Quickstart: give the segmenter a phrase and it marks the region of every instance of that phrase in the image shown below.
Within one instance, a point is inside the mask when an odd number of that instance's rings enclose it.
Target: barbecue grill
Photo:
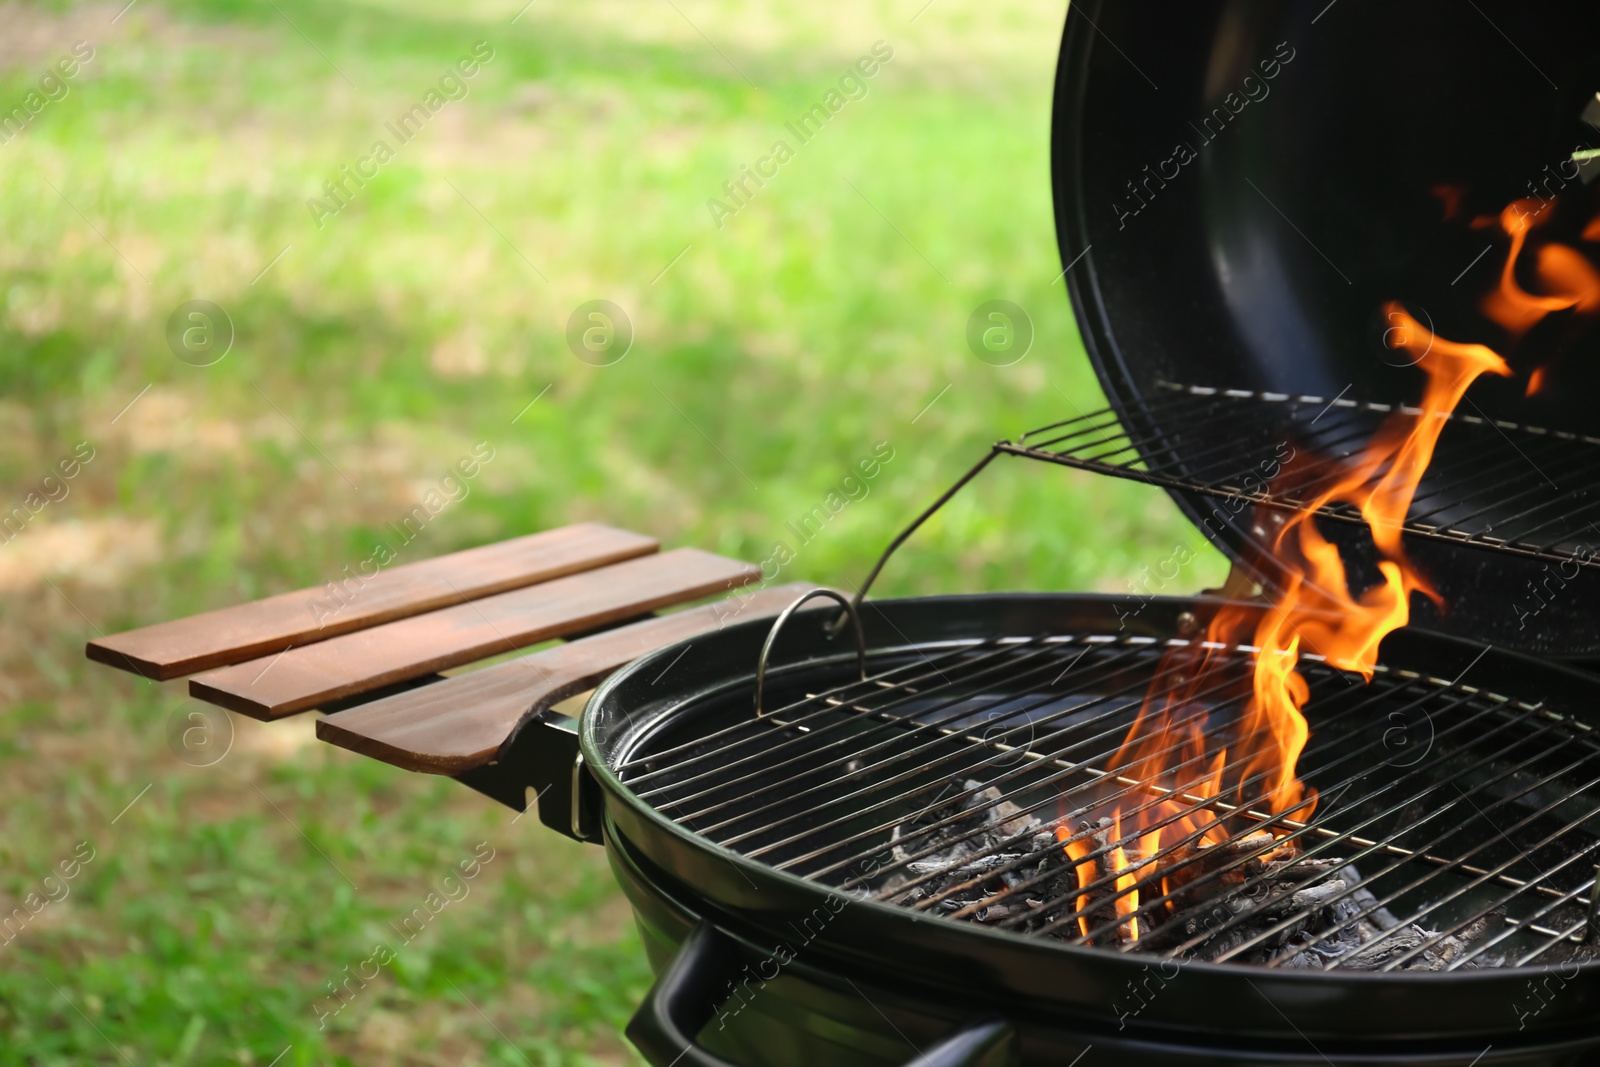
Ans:
[[[1251,752],[1265,742],[1246,715],[1262,647],[1207,636],[1221,611],[1260,620],[1286,575],[1266,545],[1277,517],[1306,515],[1362,576],[1376,561],[1366,519],[1318,494],[1385,425],[1422,421],[1415,359],[1389,341],[1388,300],[1452,338],[1483,330],[1477,302],[1494,273],[1469,218],[1495,211],[1595,130],[1600,9],[1570,4],[1381,5],[1365,0],[1293,8],[1245,0],[1163,6],[1083,0],[1067,17],[1053,118],[1056,209],[1065,275],[1108,405],[997,444],[895,539],[857,591],[764,590],[738,607],[633,621],[655,607],[754,579],[750,568],[698,555],[634,559],[655,547],[621,531],[587,530],[505,573],[381,594],[339,621],[343,636],[278,629],[205,652],[214,623],[186,634],[187,652],[125,634],[90,646],[95,658],[174,673],[231,663],[192,681],[191,692],[263,719],[363,696],[319,723],[319,736],[406,767],[447,774],[522,811],[534,791],[543,824],[606,849],[659,977],[628,1033],[656,1065],[1366,1064],[1567,1067],[1600,1062],[1600,684],[1584,665],[1600,650],[1600,435],[1587,386],[1600,372],[1585,319],[1563,312],[1499,346],[1514,348],[1520,379],[1480,381],[1441,431],[1437,451],[1401,525],[1407,552],[1441,596],[1413,604],[1412,625],[1388,635],[1371,679],[1303,651],[1310,739],[1298,762],[1317,807],[1274,806],[1258,763],[1232,760],[1221,781],[1206,751]],[[1225,588],[1188,598],[1017,594],[873,601],[865,595],[900,545],[961,488],[1002,457],[1074,467],[1163,487],[1236,564]],[[429,672],[487,654],[495,642],[454,599],[499,605],[516,644],[573,635],[571,644],[431,685]],[[1132,774],[1118,753],[1149,702],[1166,695],[1177,709],[1161,775]],[[1569,179],[1547,225],[1572,228],[1596,212],[1587,184]],[[552,708],[603,678],[578,722]],[[1277,478],[1291,453],[1318,459],[1290,483]],[[1551,386],[1539,391],[1523,371],[1535,360]]]
[[[956,1019],[971,1025],[949,1062],[1066,1062],[1090,1053],[1135,1063],[1600,1063],[1600,903],[1595,681],[1553,660],[1594,654],[1600,451],[1588,397],[1485,380],[1452,415],[1402,526],[1408,553],[1442,595],[1417,599],[1412,628],[1391,635],[1371,681],[1304,655],[1311,737],[1298,771],[1322,796],[1313,817],[1269,815],[1261,773],[1213,789],[1192,733],[1232,749],[1260,741],[1240,732],[1257,647],[1206,642],[1210,599],[960,598],[904,604],[863,599],[895,548],[996,458],[1028,458],[1162,486],[1237,563],[1228,594],[1275,588],[1282,577],[1265,547],[1276,514],[1305,511],[1379,427],[1421,420],[1415,359],[1390,341],[1380,309],[1393,299],[1445,336],[1484,336],[1477,301],[1494,270],[1459,288],[1483,231],[1443,225],[1434,188],[1453,187],[1491,214],[1590,134],[1600,65],[1586,47],[1598,13],[1572,5],[1486,5],[1468,18],[1438,5],[1304,9],[1228,1],[1151,12],[1140,5],[1075,4],[1066,24],[1054,117],[1056,202],[1062,257],[1084,338],[1111,404],[998,444],[897,538],[853,598],[869,651],[858,664],[844,615],[749,625],[696,643],[704,673],[651,687],[672,649],[624,669],[594,696],[582,730],[582,757],[602,794],[579,822],[601,824],[642,922],[664,948],[697,926],[630,1032],[658,1063],[696,1056],[700,1024],[740,1008],[700,1039],[738,1062],[890,1062],[863,1034],[931,1042]],[[1184,726],[1160,780],[1119,774],[1116,757],[1148,693],[1182,691]],[[1563,316],[1514,349],[1585,382],[1583,324]],[[796,916],[826,917],[772,984],[746,1004],[737,963],[796,940]],[[1361,573],[1376,559],[1362,514],[1333,504],[1313,520]],[[827,999],[843,980],[897,999],[903,1015]],[[1595,214],[1586,184],[1570,180],[1553,226]],[[1251,103],[1201,131],[1192,125],[1242,85]],[[1286,452],[1318,456],[1321,473],[1282,483]],[[1198,140],[1190,174],[1150,167]],[[1524,68],[1506,40],[1539,41],[1539,73]],[[800,664],[766,667],[779,634]],[[1182,831],[1138,852],[1151,823]],[[1111,810],[1146,817],[1140,830],[1108,825]],[[1231,828],[1226,847],[1205,847],[1213,819]]]
[[[1590,1063],[1595,1053],[1596,972],[1589,929],[1600,838],[1600,752],[1583,717],[1600,688],[1578,671],[1418,630],[1393,634],[1374,682],[1311,664],[1313,742],[1300,764],[1328,801],[1304,824],[1108,772],[1106,766],[1186,621],[1206,600],[1160,599],[1122,626],[1110,598],[1013,595],[867,603],[866,671],[830,631],[831,612],[801,612],[782,629],[769,667],[759,716],[750,700],[769,623],[754,621],[705,638],[659,683],[677,648],[655,653],[613,676],[589,702],[581,730],[588,796],[552,818],[606,844],[665,975],[630,1033],[655,1062],[893,1062],[933,1043],[958,1020],[1005,1019],[1023,1062],[1068,1062],[1086,1050],[1129,1063]],[[1189,866],[1195,876],[1180,892],[1141,899],[1142,916],[1181,900],[1159,948],[1122,944],[1101,901],[1085,916],[1077,897],[1111,887],[1062,878],[1061,842],[1037,827],[1120,800],[1147,805],[1176,801],[1170,820],[1205,809],[1269,829],[1218,861],[1164,857],[1168,878]],[[1269,913],[1253,906],[1252,864],[1290,839],[1298,857],[1271,875],[1281,901],[1327,884],[1331,860],[1349,909],[1332,913],[1326,896]],[[1239,706],[1235,674],[1253,652],[1226,648],[1194,713],[1226,733]],[[1376,915],[1384,930],[1355,951],[1307,950]],[[547,733],[527,745],[547,748],[556,728],[542,718],[524,728]],[[724,1059],[683,1049],[708,1021],[701,1041]],[[1233,875],[1243,880],[1229,893],[1198,892]]]

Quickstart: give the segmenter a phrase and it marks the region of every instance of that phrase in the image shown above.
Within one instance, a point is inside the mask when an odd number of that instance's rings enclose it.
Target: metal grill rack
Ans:
[[[1395,414],[1421,417],[1420,409],[1398,405],[1162,383],[1147,393],[1143,419],[1161,432],[1124,425],[1109,408],[1033,430],[1017,441],[995,444],[995,451],[1157,485],[1286,510],[1305,510],[1319,489],[1343,474],[1351,457],[1362,450],[1381,421]],[[1481,546],[1528,557],[1600,566],[1600,438],[1458,414],[1450,415],[1435,456],[1413,502],[1403,531],[1412,536]],[[1293,494],[1267,484],[1289,450],[1316,456],[1322,467]],[[1360,523],[1360,513],[1342,505],[1322,508],[1318,514],[1335,521]]]
[[[1541,706],[1412,672],[1380,668],[1370,685],[1307,656],[1300,666],[1311,686],[1312,739],[1300,762],[1302,777],[1321,791],[1322,804],[1305,823],[1265,814],[1262,782],[1244,779],[1214,798],[1193,795],[1201,775],[1176,759],[1162,781],[1130,779],[1108,768],[1148,690],[1173,668],[1163,655],[1188,641],[1078,635],[961,642],[874,654],[871,674],[824,688],[816,671],[777,671],[770,713],[752,719],[746,694],[735,694],[686,740],[665,736],[638,740],[617,767],[628,788],[671,819],[726,848],[839,890],[902,903],[917,884],[937,884],[935,831],[994,805],[993,793],[972,801],[974,782],[1049,825],[1074,812],[1120,803],[1127,816],[1161,802],[1176,803],[1185,816],[1204,811],[1299,847],[1289,873],[1322,857],[1359,865],[1360,881],[1345,890],[1367,913],[1377,909],[1430,932],[1423,943],[1398,947],[1380,970],[1393,970],[1477,924],[1481,933],[1440,968],[1561,962],[1586,952],[1600,840],[1600,806],[1587,791],[1600,781],[1600,746],[1587,725]],[[1226,743],[1247,698],[1254,649],[1209,645],[1208,684],[1191,706],[1211,745]],[[960,899],[950,887],[906,905],[949,918],[973,920],[1007,913],[1006,902],[1042,892],[1028,876],[1040,856],[1005,840],[975,857],[1018,876],[981,900]],[[1103,882],[1018,909],[990,925],[1079,944],[1106,936],[1107,926],[1080,931],[1077,892],[1117,889]],[[1193,859],[1176,846],[1146,860],[1169,874]],[[1147,888],[1135,915],[1174,907]],[[1226,963],[1296,918],[1213,958]],[[1192,938],[1159,950],[1175,959],[1194,949]],[[1055,916],[1045,929],[1021,925],[1042,911]],[[1404,722],[1413,748],[1395,744],[1395,724]],[[1136,846],[1131,825],[1127,836],[1098,850]],[[1232,869],[1235,877],[1255,855],[1242,855]]]

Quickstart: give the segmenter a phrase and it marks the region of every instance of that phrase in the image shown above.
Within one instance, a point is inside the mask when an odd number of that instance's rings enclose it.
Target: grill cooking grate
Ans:
[[[1552,710],[1446,680],[1381,667],[1371,684],[1305,655],[1300,667],[1311,686],[1311,740],[1299,763],[1302,778],[1321,791],[1321,803],[1307,823],[1267,815],[1262,781],[1246,779],[1217,799],[1195,796],[1202,769],[1175,759],[1165,781],[1135,781],[1108,769],[1151,683],[1177,669],[1162,653],[1189,642],[1125,636],[1051,636],[948,643],[874,655],[875,671],[863,682],[834,665],[823,688],[817,666],[774,672],[766,717],[756,719],[744,691],[723,695],[708,715],[676,715],[629,750],[617,769],[629,789],[679,824],[728,849],[816,882],[935,914],[1075,943],[1103,944],[1125,916],[1082,930],[1110,896],[1079,912],[1079,892],[1125,895],[1110,878],[1041,901],[1051,883],[1038,870],[1038,827],[971,850],[951,866],[937,862],[952,836],[1001,799],[1052,828],[1119,802],[1130,832],[1097,848],[1136,847],[1132,816],[1165,800],[1187,814],[1205,809],[1225,819],[1231,832],[1270,830],[1276,841],[1200,878],[1246,878],[1248,863],[1292,841],[1299,853],[1272,877],[1325,883],[1328,859],[1359,866],[1360,880],[1339,895],[1422,934],[1392,939],[1380,970],[1398,969],[1449,942],[1445,968],[1561,962],[1593,955],[1585,936],[1600,850],[1600,806],[1585,794],[1600,783],[1600,746],[1588,726]],[[1206,736],[1226,743],[1247,698],[1252,647],[1214,648],[1191,712]],[[1243,929],[1214,960],[1225,963],[1320,913],[1309,907],[1264,929],[1244,913],[1207,925],[1205,939]],[[1155,894],[1147,886],[1134,915],[1167,931],[1184,929],[1181,901]],[[1197,861],[1181,841],[1147,860],[1169,874]],[[1200,938],[1181,938],[1136,947],[1180,959],[1194,952]],[[1004,874],[1004,887],[972,900],[974,888]],[[951,869],[970,870],[978,860],[983,874],[952,884]],[[1265,962],[1283,966],[1297,951],[1290,945]]]
[[[1162,431],[1141,432],[1122,425],[1110,408],[1028,432],[1017,443],[999,442],[994,450],[1176,489],[1289,510],[1303,510],[1318,488],[1331,482],[1346,460],[1365,447],[1381,420],[1396,412],[1421,416],[1417,408],[1325,398],[1164,384],[1146,393],[1145,416]],[[1404,531],[1415,536],[1477,545],[1534,558],[1600,566],[1600,446],[1598,438],[1454,413],[1411,508]],[[1293,494],[1266,485],[1291,448],[1327,459],[1328,471]],[[1341,505],[1322,509],[1320,514],[1340,522],[1362,522],[1359,512]]]

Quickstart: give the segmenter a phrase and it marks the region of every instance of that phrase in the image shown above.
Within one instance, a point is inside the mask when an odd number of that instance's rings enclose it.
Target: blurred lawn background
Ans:
[[[1061,283],[1048,186],[1050,93],[1064,5],[1010,0],[906,0],[774,6],[670,0],[455,0],[120,0],[110,5],[0,3],[0,111],[10,111],[80,39],[96,53],[22,134],[0,148],[0,511],[20,505],[53,465],[88,440],[95,459],[0,552],[0,911],[10,912],[86,840],[95,857],[0,953],[0,1064],[573,1064],[638,1062],[619,1032],[650,978],[600,851],[561,840],[447,780],[410,775],[314,742],[310,715],[268,726],[240,719],[225,758],[201,768],[176,758],[168,737],[192,709],[181,682],[160,686],[85,663],[86,638],[341,577],[480,441],[495,457],[397,562],[591,518],[757,561],[883,440],[895,450],[879,477],[784,569],[781,580],[857,583],[886,540],[996,440],[1101,404]],[[890,566],[880,595],[1025,588],[1117,591],[1181,542],[1200,555],[1175,586],[1214,585],[1224,568],[1160,492],[1007,461],[962,494]],[[342,211],[318,228],[305,202],[351,164],[481,39],[495,57]],[[482,841],[496,851],[481,875],[338,1014],[319,1025],[318,1004]],[[999,297],[1028,309],[1037,339],[1021,363],[995,368],[966,350],[965,323],[976,305]],[[599,368],[573,358],[563,335],[575,305],[599,297],[626,309],[637,336],[625,360]],[[169,312],[196,297],[224,307],[237,333],[227,358],[202,369],[175,359],[164,338]],[[803,147],[784,130],[881,39],[895,50],[868,88]],[[705,204],[782,137],[797,155],[720,229]]]

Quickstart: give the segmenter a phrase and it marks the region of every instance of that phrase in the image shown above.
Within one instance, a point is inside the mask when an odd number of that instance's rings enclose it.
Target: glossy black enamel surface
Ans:
[[[1053,177],[1060,249],[1084,342],[1108,395],[1127,421],[1141,426],[1141,396],[1158,381],[1386,402],[1414,402],[1424,376],[1385,345],[1385,302],[1398,299],[1448,339],[1489,344],[1506,355],[1517,376],[1477,382],[1461,410],[1538,426],[1600,436],[1600,324],[1561,311],[1517,342],[1483,317],[1478,302],[1497,282],[1508,244],[1503,232],[1470,223],[1534,192],[1557,198],[1539,226],[1540,239],[1557,235],[1595,260],[1596,246],[1579,235],[1597,209],[1595,189],[1574,178],[1571,151],[1600,137],[1579,115],[1600,87],[1600,4],[1508,0],[1283,4],[1264,0],[1205,0],[1184,4],[1087,0],[1069,13],[1058,75],[1053,126]],[[1590,570],[1535,614],[1517,608],[1548,575],[1543,565],[1450,545],[1416,544],[1414,561],[1442,588],[1451,609],[1443,615],[1418,602],[1417,624],[1531,651],[1580,654],[1600,651],[1600,573]],[[1595,480],[1597,472],[1542,468],[1529,461],[1526,478]],[[1197,522],[1214,504],[1179,491],[1178,501]],[[1523,396],[1535,365],[1555,376],[1538,396]],[[1224,545],[1237,551],[1245,519],[1229,521]],[[1503,487],[1472,505],[1502,508]],[[1461,192],[1453,210],[1446,202],[1445,186]]]

